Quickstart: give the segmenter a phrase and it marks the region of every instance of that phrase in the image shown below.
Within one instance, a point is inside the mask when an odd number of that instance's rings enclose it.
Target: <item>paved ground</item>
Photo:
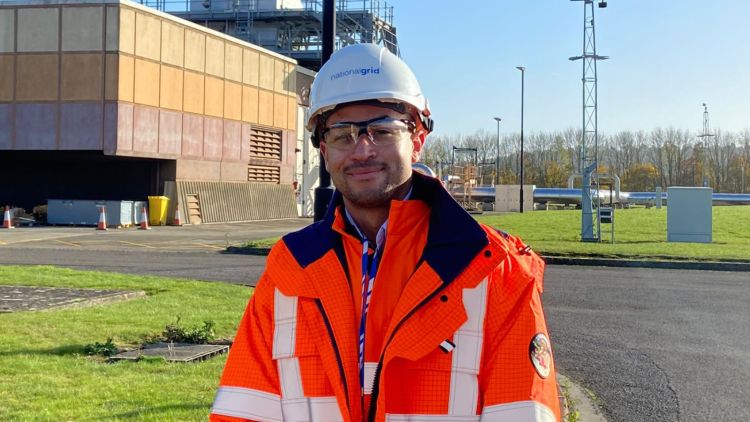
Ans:
[[[148,251],[212,252],[224,250],[228,245],[237,245],[246,241],[280,236],[311,223],[310,219],[302,218],[244,223],[192,225],[179,227],[165,226],[156,226],[149,230],[140,230],[134,227],[99,231],[92,227],[73,227],[55,226],[21,227],[10,230],[0,230],[0,250],[18,248],[87,250],[136,251]]]
[[[262,257],[242,255],[219,254],[229,245],[238,245],[246,241],[280,236],[309,224],[311,219],[290,219],[284,220],[244,223],[173,227],[164,226],[145,231],[132,228],[98,231],[90,227],[35,227],[0,230],[0,264],[51,265],[81,269],[91,269],[132,274],[155,275],[228,282],[242,284],[255,284],[262,271],[266,260]]]
[[[110,303],[137,298],[146,297],[145,291],[102,290],[92,289],[79,289],[48,287],[10,286],[0,285],[0,313],[38,310],[56,308],[83,307],[98,304]]]
[[[553,344],[560,371],[592,391],[601,400],[607,420],[615,421],[749,421],[750,373],[750,352],[748,348],[750,331],[750,275],[743,273],[673,270],[548,266],[544,299]]]
[[[125,250],[106,250],[96,251],[75,249],[13,248],[0,248],[0,264],[13,265],[53,265],[76,269],[85,269],[141,275],[155,275],[167,277],[186,278],[213,281],[218,281],[249,285],[254,285],[265,267],[265,257],[199,252],[184,252]]]

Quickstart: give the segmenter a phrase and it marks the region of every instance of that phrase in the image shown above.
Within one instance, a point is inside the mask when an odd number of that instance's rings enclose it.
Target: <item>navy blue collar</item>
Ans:
[[[488,243],[487,235],[481,227],[451,196],[437,179],[413,172],[413,188],[411,200],[423,200],[431,209],[431,214],[427,242],[421,258],[440,276],[444,283],[449,283],[459,275]],[[340,248],[341,242],[340,235],[332,229],[336,208],[343,203],[340,192],[336,191],[333,196],[324,219],[296,232],[284,236],[283,240],[294,257],[303,268],[316,261],[332,249]]]

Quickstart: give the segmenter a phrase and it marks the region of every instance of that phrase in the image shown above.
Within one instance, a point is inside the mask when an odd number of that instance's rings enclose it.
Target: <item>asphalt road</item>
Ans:
[[[272,221],[175,227],[155,227],[147,231],[132,228],[98,231],[91,227],[26,227],[0,231],[0,264],[41,265],[54,265],[78,269],[92,269],[104,271],[228,282],[242,284],[255,284],[265,265],[265,257],[221,254],[227,245],[238,245],[247,241],[277,237],[311,223],[309,219],[289,219]]]
[[[596,395],[606,417],[611,421],[750,421],[750,319],[750,273],[623,268],[548,266],[544,299],[558,369]],[[48,264],[83,269],[157,275],[247,284],[255,284],[265,263],[264,257],[216,253],[231,238],[251,238],[251,226],[209,227],[206,233],[198,229],[155,230],[147,233],[129,231],[100,233],[52,231],[0,233],[0,264]],[[306,224],[304,220],[279,223],[279,227],[265,227],[262,237]]]
[[[551,266],[547,270],[544,300],[553,346],[559,369],[579,384],[593,391],[600,401],[606,417],[611,421],[750,421],[750,296],[750,274],[700,271]]]
[[[223,254],[215,252],[187,252],[124,250],[107,250],[95,251],[75,249],[29,248],[25,249],[15,248],[0,248],[0,264],[23,265],[50,265],[83,270],[93,270],[140,275],[149,275],[226,282],[247,285],[255,285],[265,266],[265,257],[258,256]]]

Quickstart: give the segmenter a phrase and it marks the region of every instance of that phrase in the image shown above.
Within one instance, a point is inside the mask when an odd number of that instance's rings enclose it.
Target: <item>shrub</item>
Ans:
[[[204,321],[202,327],[187,328],[180,325],[180,318],[178,315],[176,322],[173,324],[168,324],[163,331],[163,336],[166,341],[182,343],[201,344],[205,344],[214,339],[215,335],[214,328],[215,324],[212,320]]]
[[[108,338],[105,343],[96,342],[92,344],[88,344],[84,346],[84,353],[90,356],[97,355],[101,356],[110,357],[116,355],[119,351],[113,342],[113,338]]]

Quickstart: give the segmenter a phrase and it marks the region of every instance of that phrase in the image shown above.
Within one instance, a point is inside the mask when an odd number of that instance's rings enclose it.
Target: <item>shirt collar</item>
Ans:
[[[376,235],[376,249],[380,249],[384,244],[387,232],[387,228],[389,219],[386,219],[379,229]],[[359,236],[360,240],[364,241],[367,240],[365,234],[362,232],[346,207],[343,206],[347,220],[356,231]],[[410,186],[410,189],[402,200],[405,201],[410,199],[413,190],[413,186]]]

